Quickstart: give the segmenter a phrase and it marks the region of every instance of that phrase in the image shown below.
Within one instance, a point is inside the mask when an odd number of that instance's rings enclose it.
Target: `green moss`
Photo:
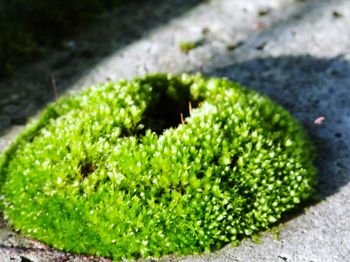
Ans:
[[[290,114],[267,98],[228,80],[186,75],[175,76],[159,74],[133,80],[104,84],[90,88],[74,96],[63,98],[48,107],[39,119],[30,125],[0,158],[0,174],[5,180],[2,190],[4,214],[13,226],[24,234],[66,251],[107,256],[116,259],[155,256],[176,253],[180,255],[217,249],[226,243],[235,242],[243,237],[267,228],[278,221],[284,213],[310,197],[314,191],[316,173],[312,163],[314,157],[313,150],[302,127]]]
[[[198,43],[196,42],[191,41],[189,42],[180,42],[179,45],[180,51],[187,54],[190,51],[198,47]]]

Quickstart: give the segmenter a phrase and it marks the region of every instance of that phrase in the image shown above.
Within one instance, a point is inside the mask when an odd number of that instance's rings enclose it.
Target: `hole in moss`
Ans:
[[[83,178],[87,177],[88,175],[92,173],[96,170],[96,166],[90,161],[82,161],[82,163],[81,161],[79,165],[80,167],[80,174],[81,174]]]
[[[234,155],[231,159],[231,163],[229,165],[231,169],[235,167],[237,162],[239,158],[239,155]]]
[[[200,172],[196,173],[196,177],[197,179],[201,179],[205,176],[205,172],[203,171],[198,171]]]
[[[155,93],[151,102],[144,114],[144,117],[141,123],[144,127],[137,135],[143,135],[145,131],[149,129],[154,132],[158,134],[162,133],[167,129],[176,127],[181,124],[185,124],[185,118],[191,115],[191,110],[198,107],[200,101],[192,98],[188,87],[184,86],[171,86],[164,91],[159,93]]]

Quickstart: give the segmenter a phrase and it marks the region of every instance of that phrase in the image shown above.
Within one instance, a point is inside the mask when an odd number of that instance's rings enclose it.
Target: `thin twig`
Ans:
[[[51,79],[53,91],[55,99],[56,101],[58,98],[58,94],[57,89],[56,82],[53,76],[51,74]]]
[[[190,100],[189,102],[189,115],[193,114],[192,113],[192,105]]]
[[[183,113],[180,113],[181,124],[185,124],[184,117],[183,118]]]

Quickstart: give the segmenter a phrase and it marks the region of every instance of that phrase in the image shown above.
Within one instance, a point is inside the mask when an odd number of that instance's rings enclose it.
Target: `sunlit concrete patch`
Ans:
[[[250,35],[257,35],[282,19],[283,20],[297,12],[303,5],[291,0],[257,1],[240,1],[218,0],[202,4],[180,17],[174,19],[167,24],[152,31],[141,40],[110,56],[86,73],[78,82],[76,86],[79,87],[99,82],[106,79],[113,80],[124,78],[130,78],[136,75],[141,75],[151,72],[157,72],[161,71],[174,73],[201,70],[208,65],[219,66],[225,63],[232,62],[232,56],[236,48],[240,47]],[[198,46],[186,54],[182,52],[178,45],[183,42],[197,42]],[[263,16],[260,12],[266,12]]]

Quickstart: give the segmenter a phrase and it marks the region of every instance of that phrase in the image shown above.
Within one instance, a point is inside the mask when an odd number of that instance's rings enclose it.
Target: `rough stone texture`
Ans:
[[[73,92],[85,86],[105,81],[132,77],[150,72],[201,72],[208,75],[228,77],[266,94],[292,112],[305,126],[316,143],[318,154],[317,163],[320,173],[320,181],[317,193],[322,200],[285,221],[279,228],[278,239],[269,231],[261,235],[262,243],[258,244],[249,239],[245,240],[237,247],[227,246],[217,252],[178,258],[174,255],[160,259],[164,261],[340,261],[350,261],[350,251],[350,129],[350,2],[346,0],[263,0],[163,1],[161,5],[155,0],[148,0],[136,6],[132,3],[101,18],[84,33],[66,45],[66,49],[57,51],[45,60],[23,69],[15,76],[0,83],[0,151],[22,129],[24,123],[48,102],[54,100],[56,93]],[[71,255],[49,249],[41,244],[25,238],[9,229],[4,223],[0,224],[0,261],[103,261],[103,259]],[[187,54],[181,52],[178,45],[182,41],[197,41],[199,46]],[[325,119],[320,126],[313,121],[323,115]],[[55,79],[56,87],[51,83]]]

